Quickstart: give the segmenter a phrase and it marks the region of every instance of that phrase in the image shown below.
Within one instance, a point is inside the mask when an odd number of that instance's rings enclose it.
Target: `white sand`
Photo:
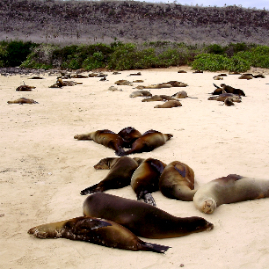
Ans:
[[[141,132],[153,129],[166,133],[171,133],[175,136],[163,146],[147,153],[136,154],[137,156],[158,158],[166,163],[176,160],[184,162],[194,169],[196,181],[201,185],[218,177],[234,173],[246,176],[268,179],[269,135],[269,72],[264,70],[266,77],[249,80],[239,80],[237,75],[229,75],[222,81],[213,81],[214,73],[193,74],[189,68],[187,74],[178,74],[177,70],[182,68],[169,69],[142,70],[142,77],[131,77],[127,75],[138,71],[124,71],[118,76],[108,72],[108,81],[102,82],[98,78],[72,79],[84,84],[60,89],[47,88],[55,82],[56,77],[46,75],[44,80],[29,80],[25,77],[15,76],[6,77],[0,76],[1,161],[0,168],[1,197],[0,212],[0,268],[74,268],[78,269],[121,268],[178,268],[182,265],[186,268],[268,268],[269,260],[269,198],[221,206],[211,215],[206,215],[196,210],[192,202],[185,202],[165,198],[159,191],[153,194],[158,207],[177,216],[202,216],[215,225],[212,231],[199,233],[179,238],[156,240],[141,238],[146,241],[171,246],[165,255],[140,251],[136,252],[109,248],[88,243],[63,239],[52,239],[42,240],[27,234],[28,229],[37,225],[64,220],[82,215],[82,204],[86,197],[79,194],[81,190],[100,181],[107,174],[107,170],[97,171],[92,167],[102,158],[116,156],[112,150],[91,141],[76,141],[73,135],[103,129],[109,129],[117,133],[126,126],[133,126]],[[132,86],[116,86],[123,91],[112,92],[107,90],[118,79],[145,79],[143,85],[177,80],[189,84],[187,88],[153,89],[151,93],[171,95],[180,90],[186,90],[189,95],[199,99],[182,99],[182,107],[167,109],[154,108],[157,102],[142,103],[140,98],[129,98],[130,93],[134,90]],[[247,97],[243,97],[243,102],[231,107],[224,106],[221,102],[207,100],[208,93],[214,90],[213,84],[225,83],[245,91]],[[36,100],[40,104],[30,105],[8,105],[6,101],[16,99],[23,96]],[[106,191],[109,193],[136,200],[133,190],[129,186],[122,189]],[[37,86],[32,92],[15,92],[16,87],[22,84],[23,79],[26,84]]]

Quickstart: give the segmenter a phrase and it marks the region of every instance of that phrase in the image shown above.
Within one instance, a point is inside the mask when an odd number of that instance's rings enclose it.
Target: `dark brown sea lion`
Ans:
[[[134,141],[138,139],[138,138],[142,136],[142,134],[136,129],[132,127],[125,127],[127,128],[123,128],[118,134],[123,139],[124,143],[124,147],[129,148],[131,148]]]
[[[141,236],[147,238],[170,238],[183,236],[194,233],[213,229],[213,224],[210,223],[203,218],[199,217],[192,217],[182,218],[174,216],[158,208],[142,202],[123,198],[105,193],[95,193],[87,197],[83,205],[83,214],[87,216],[105,218],[113,221],[125,227],[138,236]]]
[[[236,94],[240,96],[245,96],[245,94],[241,89],[237,89],[225,84],[222,84],[220,85],[223,90],[228,93],[231,93]]]
[[[8,104],[22,104],[20,105],[25,104],[38,104],[38,102],[32,99],[29,99],[27,98],[22,97],[13,101],[7,101]]]
[[[123,145],[124,147],[124,142],[122,138],[117,134],[107,129],[102,129],[104,130],[97,130],[97,131],[85,134],[75,135],[74,138],[80,140],[92,140],[97,143],[100,144],[101,144],[109,148],[114,149],[116,154],[120,156],[123,156],[124,154]]]
[[[38,238],[44,239],[51,238],[66,238],[72,240],[84,241],[108,247],[115,248],[137,251],[140,250],[157,252],[158,253],[163,253],[169,249],[170,247],[145,242],[141,240],[134,234],[130,231],[124,227],[112,221],[91,217],[79,217],[59,222],[50,223],[31,228],[27,233],[32,234]]]
[[[228,176],[219,178],[211,181],[208,183],[200,187],[195,194],[193,200],[196,208],[202,212],[208,214],[213,213],[216,208],[221,205],[224,204],[234,203],[243,201],[256,199],[265,198],[269,197],[269,180],[256,179],[252,178],[244,177],[234,174],[229,174]]]
[[[132,175],[137,168],[138,164],[135,160],[126,156],[118,158],[105,158],[100,160],[94,167],[96,169],[110,169],[108,174],[103,180],[96,184],[85,189],[80,192],[81,195],[84,195],[96,192],[102,192],[111,189],[115,189],[122,188],[126,186],[130,185]]]
[[[144,200],[144,202],[150,204],[154,206],[156,206],[155,200],[154,199],[151,194],[151,193],[159,190],[159,179],[166,165],[166,164],[159,160],[157,159],[149,158],[145,160],[140,164],[140,165],[134,172],[131,178],[131,186],[135,193],[136,193],[137,199],[138,200]]]
[[[170,140],[173,135],[171,134],[164,134],[158,131],[154,130],[150,130],[146,132],[133,143],[131,149],[125,152],[125,156],[126,155],[137,153],[146,152],[152,151],[152,150],[165,144],[167,142],[166,141]]]
[[[154,106],[154,108],[170,108],[182,106],[182,104],[177,100],[169,100],[163,103],[164,104]]]
[[[31,90],[36,88],[37,87],[33,86],[26,85],[22,85],[18,87],[17,86],[16,91],[33,91]]]
[[[239,77],[237,78],[240,79],[247,79],[248,80],[253,79],[253,75],[251,74],[243,74]]]
[[[168,164],[164,169],[160,177],[159,184],[159,188],[163,195],[169,198],[181,200],[186,201],[192,201],[196,190],[194,190],[194,173],[193,169],[186,164],[178,161],[175,161]]]
[[[188,72],[184,70],[180,70],[176,73],[186,73]]]

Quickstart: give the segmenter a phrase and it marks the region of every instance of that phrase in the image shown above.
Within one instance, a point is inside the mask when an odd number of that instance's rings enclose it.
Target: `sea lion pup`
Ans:
[[[164,134],[158,131],[154,130],[150,130],[146,132],[133,143],[131,149],[125,152],[125,156],[126,155],[137,153],[147,152],[152,151],[152,150],[165,144],[167,142],[166,141],[170,140],[173,135],[171,134]]]
[[[16,91],[33,91],[31,90],[36,88],[37,87],[33,86],[26,85],[22,85],[18,87],[17,86]]]
[[[38,104],[38,102],[32,99],[29,99],[27,98],[22,97],[13,101],[7,101],[8,104],[19,104],[23,105],[21,104],[27,104],[25,103],[30,104]]]
[[[228,98],[232,98],[230,99],[234,102],[238,102],[238,103],[242,102],[241,97],[238,95],[237,95],[230,93],[225,93],[221,94],[217,96],[212,96],[207,99],[210,100],[224,101],[223,102]]]
[[[174,216],[160,209],[145,203],[112,195],[105,193],[94,193],[86,198],[83,205],[83,214],[86,216],[105,218],[115,222],[125,227],[138,236],[141,236],[147,238],[153,238],[157,239],[177,237],[183,236],[194,233],[213,229],[213,224],[210,223],[203,218],[199,217],[192,217],[182,218]]]
[[[229,97],[224,100],[224,104],[227,106],[234,106],[233,100],[232,97]]]
[[[115,153],[119,156],[123,156],[124,154],[123,145],[124,147],[124,142],[122,138],[117,134],[107,129],[102,129],[104,130],[97,130],[97,131],[85,134],[75,135],[74,138],[80,140],[92,140],[97,143],[100,144],[104,145],[104,146],[115,150]]]
[[[169,100],[163,103],[164,104],[154,106],[154,108],[170,108],[182,106],[182,104],[177,100]]]
[[[125,156],[118,158],[105,158],[100,160],[94,167],[96,170],[103,169],[110,169],[110,171],[106,177],[98,183],[85,189],[80,192],[81,195],[84,195],[96,192],[102,192],[111,189],[115,189],[122,188],[126,186],[130,185],[132,175],[135,170],[138,167],[138,163],[133,159]]]
[[[228,93],[231,93],[236,94],[240,96],[245,96],[245,94],[241,89],[237,89],[225,84],[222,84],[220,85],[223,90]],[[214,84],[214,86],[218,88],[218,86]]]
[[[130,94],[130,98],[141,97],[148,96],[152,96],[152,95],[149,91],[143,90],[138,90],[140,91],[135,91]]]
[[[163,171],[160,177],[159,184],[159,189],[163,195],[169,198],[181,200],[186,201],[192,201],[196,190],[194,190],[194,173],[193,169],[188,166],[188,165],[178,161],[173,161],[166,166]]]
[[[131,186],[135,193],[136,193],[137,199],[138,200],[144,200],[144,202],[153,205],[151,206],[156,206],[155,200],[154,199],[151,194],[151,193],[159,190],[159,179],[166,165],[166,164],[159,160],[157,159],[149,158],[145,160],[140,164],[140,165],[134,172],[131,178]]]
[[[199,188],[195,194],[193,200],[196,208],[202,212],[208,214],[212,214],[217,207],[223,204],[235,203],[238,202],[269,197],[269,181],[264,180],[245,177],[235,174],[229,174],[228,176],[215,179],[204,185]]]
[[[58,238],[66,238],[72,240],[84,241],[108,247],[115,248],[137,251],[140,250],[151,251],[161,253],[163,253],[169,249],[170,247],[149,243],[147,243],[141,240],[135,235],[130,231],[124,227],[112,221],[91,217],[86,217],[84,216],[58,222],[45,224],[31,228],[27,233],[32,234],[38,238],[44,239],[51,238],[57,239]]]
[[[132,127],[125,127],[127,128],[123,128],[118,134],[123,139],[124,143],[124,147],[127,148],[131,148],[134,141],[143,135],[136,129]]]
[[[217,75],[212,78],[215,80],[223,80],[223,77],[219,75]]]

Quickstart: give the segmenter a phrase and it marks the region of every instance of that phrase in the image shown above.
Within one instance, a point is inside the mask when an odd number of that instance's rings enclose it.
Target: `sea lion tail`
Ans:
[[[159,253],[163,253],[163,254],[170,248],[172,247],[157,244],[142,242],[141,245],[143,249],[143,250],[156,252]]]

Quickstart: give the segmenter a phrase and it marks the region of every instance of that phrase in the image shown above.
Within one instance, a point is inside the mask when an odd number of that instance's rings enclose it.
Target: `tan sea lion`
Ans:
[[[48,88],[61,88],[65,86],[73,86],[79,84],[83,84],[81,83],[80,83],[72,81],[63,81],[62,78],[58,77],[55,84],[52,85]]]
[[[132,73],[128,75],[130,76],[140,76],[141,74],[141,72],[136,72],[138,73]]]
[[[149,91],[143,90],[138,90],[140,91],[135,91],[130,94],[130,98],[141,97],[148,96],[152,96],[152,95]]]
[[[142,135],[138,130],[133,127],[131,127],[129,126],[122,129],[118,134],[123,139],[124,143],[124,147],[127,148],[131,148],[135,140],[142,136]]]
[[[166,141],[170,140],[173,135],[171,134],[164,134],[158,131],[154,130],[150,130],[146,132],[133,143],[131,149],[125,152],[125,156],[126,155],[137,153],[146,152],[152,151],[152,150],[165,144],[167,142]]]
[[[87,216],[105,218],[113,221],[125,227],[138,236],[141,236],[147,238],[170,238],[183,236],[194,233],[213,229],[213,224],[200,217],[192,217],[182,218],[174,216],[158,208],[142,202],[123,198],[105,193],[95,193],[88,196],[84,202],[83,207],[83,214]]]
[[[131,86],[134,84],[129,81],[125,80],[119,80],[114,83],[117,85],[127,85]]]
[[[122,138],[117,134],[107,129],[102,129],[104,130],[97,130],[97,131],[85,134],[75,135],[74,138],[80,140],[92,140],[97,143],[100,144],[101,144],[109,148],[114,149],[116,154],[120,156],[123,156],[124,154],[123,145],[124,147],[124,142]]]
[[[217,75],[212,78],[215,80],[223,80],[223,77],[219,75]]]
[[[154,106],[154,108],[170,108],[182,106],[182,104],[177,100],[169,100],[163,103],[164,104]]]
[[[18,87],[17,86],[16,91],[33,91],[31,90],[36,88],[37,87],[33,86],[26,85],[22,85]]]
[[[176,81],[170,81],[166,83],[169,84],[173,87],[186,87],[189,85],[187,84],[182,82]]]
[[[195,194],[193,200],[195,207],[199,210],[204,213],[209,214],[213,213],[216,208],[221,205],[224,204],[234,203],[243,201],[256,199],[265,198],[269,197],[269,180],[266,180],[250,178],[234,174],[229,174],[228,176],[215,179],[204,185],[199,188]]]
[[[159,101],[173,100],[177,100],[177,99],[171,96],[165,95],[156,95],[152,96],[148,98],[142,99],[142,103],[143,102]]]
[[[126,186],[130,185],[132,175],[137,168],[138,164],[135,160],[126,156],[118,158],[105,158],[100,160],[94,167],[96,169],[110,169],[108,175],[102,180],[98,183],[85,189],[80,192],[81,195],[84,195],[96,192],[102,192],[111,189],[115,189],[122,188]]]
[[[22,97],[13,101],[7,101],[8,104],[22,104],[20,105],[25,104],[38,104],[38,102],[32,99],[24,98],[26,97]]]
[[[108,247],[136,251],[140,250],[157,252],[158,253],[163,253],[169,249],[170,247],[145,242],[141,240],[134,234],[130,231],[124,227],[112,221],[91,217],[79,217],[67,220],[58,222],[45,224],[31,228],[27,233],[32,234],[38,238],[44,239],[51,238],[57,239],[58,238],[66,238],[72,240],[84,241]]]
[[[194,190],[194,173],[193,169],[186,164],[178,161],[175,161],[168,164],[164,169],[160,177],[159,184],[159,188],[163,195],[169,198],[181,200],[186,201],[192,201],[196,190]]]
[[[224,104],[227,106],[233,106],[234,105],[232,97],[228,97],[224,100]]]
[[[186,91],[180,91],[176,93],[171,96],[177,98],[179,99],[183,98],[187,98],[188,96]]]
[[[222,94],[221,94],[217,96],[213,96],[208,98],[208,100],[215,100],[224,102],[226,98],[229,98],[227,97],[232,98],[230,99],[234,102],[238,102],[238,103],[242,102],[241,97],[238,95],[237,95],[230,93],[224,93]]]
[[[159,160],[157,159],[149,158],[145,160],[140,164],[140,165],[134,172],[131,178],[131,186],[135,193],[136,193],[137,199],[138,200],[144,200],[144,202],[150,204],[154,206],[156,206],[155,200],[154,199],[151,194],[151,193],[159,190],[159,179],[166,165],[166,164]]]

